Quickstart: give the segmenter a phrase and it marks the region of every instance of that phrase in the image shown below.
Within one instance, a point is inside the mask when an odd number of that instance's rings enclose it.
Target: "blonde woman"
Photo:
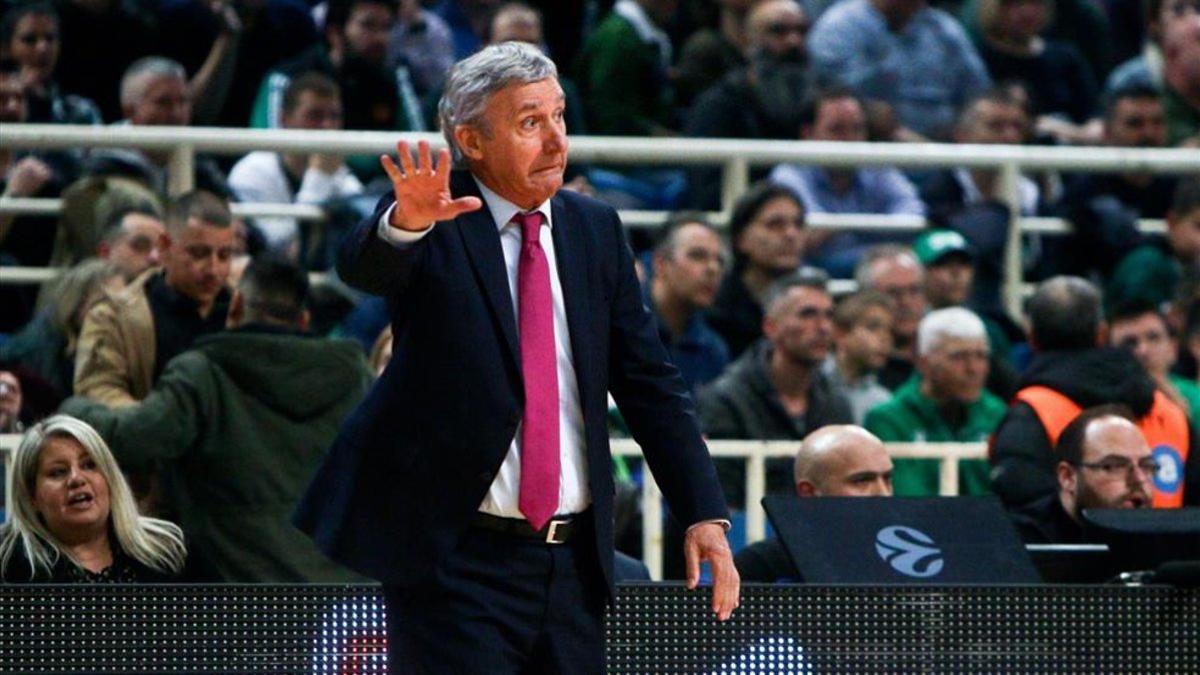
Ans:
[[[139,515],[131,492],[108,446],[91,426],[68,415],[55,415],[31,427],[15,452],[7,488],[8,523],[0,527],[0,579],[7,583],[40,582],[48,583],[161,582],[176,578],[183,568],[186,553],[181,530],[172,523]]]

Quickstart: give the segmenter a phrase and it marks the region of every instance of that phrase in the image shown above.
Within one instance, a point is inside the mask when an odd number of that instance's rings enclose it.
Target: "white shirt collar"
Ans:
[[[479,188],[485,204],[492,215],[498,230],[502,230],[505,226],[509,224],[517,213],[525,213],[526,211],[499,195],[489,188],[475,176],[471,175]],[[550,200],[546,200],[533,210],[542,213],[547,225],[552,227],[552,220],[550,204]]]

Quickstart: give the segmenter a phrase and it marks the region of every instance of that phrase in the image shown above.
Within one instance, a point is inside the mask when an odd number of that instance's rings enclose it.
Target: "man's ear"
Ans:
[[[1056,468],[1056,477],[1061,491],[1065,492],[1072,495],[1076,493],[1077,472],[1073,466],[1065,461],[1060,461]]]
[[[768,314],[763,317],[761,328],[763,335],[773,342],[773,337],[777,332],[777,324],[775,318]]]
[[[311,314],[309,310],[303,309],[297,323],[297,327],[302,331],[308,331],[311,324]]]
[[[96,257],[102,260],[107,260],[111,255],[111,244],[106,241],[100,241],[96,246]]]
[[[483,151],[481,145],[482,135],[480,130],[470,125],[463,124],[455,126],[454,137],[462,154],[468,159],[477,161],[483,158]]]
[[[1109,326],[1108,322],[1103,320],[1098,323],[1096,338],[1095,339],[1095,346],[1102,347],[1106,345],[1108,341],[1107,339],[1109,332]]]
[[[918,356],[915,363],[917,371],[920,373],[923,379],[927,379],[930,368],[930,360],[928,356]]]
[[[226,322],[226,327],[231,329],[240,326],[244,320],[245,310],[245,303],[243,294],[238,290],[234,290],[231,299]]]
[[[795,483],[795,488],[798,496],[804,498],[818,496],[816,488],[814,484],[807,480],[801,480]]]

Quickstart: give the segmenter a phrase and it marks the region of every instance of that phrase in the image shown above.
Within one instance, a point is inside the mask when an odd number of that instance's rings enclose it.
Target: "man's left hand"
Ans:
[[[740,603],[740,576],[734,564],[732,553],[723,526],[717,523],[701,523],[689,528],[685,536],[684,547],[688,589],[695,589],[699,582],[701,562],[706,561],[710,563],[713,580],[712,603],[713,610],[720,621],[728,620]]]

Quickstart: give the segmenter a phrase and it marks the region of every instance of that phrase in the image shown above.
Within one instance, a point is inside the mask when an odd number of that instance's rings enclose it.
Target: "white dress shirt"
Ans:
[[[544,215],[546,226],[541,228],[539,240],[547,258],[550,274],[559,394],[560,458],[559,505],[555,513],[568,514],[581,512],[591,504],[584,440],[584,427],[561,284],[558,274],[552,234],[553,222],[549,199],[534,210]],[[495,193],[475,178],[498,231],[503,252],[514,319],[519,317],[518,296],[518,268],[522,239],[521,227],[511,220],[522,209]],[[520,444],[521,430],[519,426],[498,473],[479,507],[480,511],[503,517],[524,519],[518,507],[520,484]],[[394,205],[381,216],[377,229],[379,238],[399,248],[409,246],[429,233],[433,226],[418,232],[403,231],[388,225]]]

